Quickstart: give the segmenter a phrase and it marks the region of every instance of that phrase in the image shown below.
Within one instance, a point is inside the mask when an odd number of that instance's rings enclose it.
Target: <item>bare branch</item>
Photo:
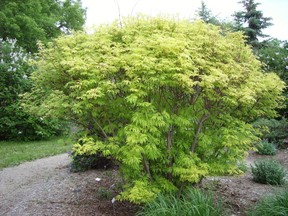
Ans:
[[[138,4],[141,0],[138,0],[134,5],[131,11],[130,16],[132,16],[134,11],[134,10]]]
[[[118,11],[118,15],[120,26],[122,27],[121,13],[120,7],[119,4],[117,0],[114,0],[114,1],[117,5]]]

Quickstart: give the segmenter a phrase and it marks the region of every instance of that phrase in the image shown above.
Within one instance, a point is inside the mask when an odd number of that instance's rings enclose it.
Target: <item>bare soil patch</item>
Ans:
[[[15,216],[32,216],[36,215],[47,216],[64,216],[69,215],[78,216],[111,216],[124,216],[134,215],[137,210],[137,206],[127,203],[115,202],[113,205],[111,201],[119,192],[120,179],[116,169],[102,170],[91,170],[79,173],[71,173],[69,167],[70,159],[67,154],[64,154],[55,156],[21,164],[15,167],[6,168],[0,171],[0,215]],[[212,189],[218,194],[231,209],[231,215],[245,215],[246,209],[255,204],[260,198],[283,188],[279,187],[260,184],[253,182],[251,174],[248,171],[245,175],[233,177],[210,177],[202,181],[202,187]],[[273,158],[279,161],[288,171],[288,149],[278,152]],[[251,153],[247,159],[247,164],[253,164],[254,160],[260,158],[271,158],[267,156],[260,156],[255,153]]]
[[[273,193],[277,193],[277,191],[284,190],[284,186],[273,186],[254,182],[250,170],[243,175],[236,176],[210,177],[206,179],[201,183],[201,187],[208,189],[214,190],[218,196],[218,197],[222,199],[226,205],[230,208],[231,215],[239,215],[244,216],[246,211],[251,207],[254,206],[259,199],[265,196],[272,195]],[[288,172],[288,149],[279,151],[275,156],[266,156],[260,155],[254,152],[250,153],[246,160],[248,166],[253,165],[254,161],[260,159],[274,159],[280,162],[285,168]]]

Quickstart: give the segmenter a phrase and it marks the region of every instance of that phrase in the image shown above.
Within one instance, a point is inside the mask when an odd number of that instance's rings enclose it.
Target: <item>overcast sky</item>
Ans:
[[[131,16],[141,13],[151,15],[167,14],[174,15],[185,18],[191,18],[195,17],[196,11],[201,6],[201,0],[82,0],[83,6],[87,8],[87,17],[86,26],[89,28],[94,25],[111,22],[119,17],[119,12],[121,16]],[[288,0],[254,0],[262,4],[258,6],[259,10],[263,11],[265,17],[273,17],[272,21],[274,25],[266,29],[264,33],[281,40],[288,40]],[[242,9],[241,4],[238,4],[239,0],[205,0],[204,2],[214,15],[216,15],[221,19],[231,19],[231,16],[234,12]],[[119,4],[119,10],[118,9]]]

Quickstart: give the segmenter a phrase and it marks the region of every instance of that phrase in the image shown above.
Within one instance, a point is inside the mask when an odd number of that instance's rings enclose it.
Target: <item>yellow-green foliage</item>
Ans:
[[[66,36],[58,39],[40,52],[37,64],[38,70],[32,75],[36,86],[31,94],[26,94],[26,108],[43,115],[62,116],[84,127],[83,137],[74,149],[78,154],[100,152],[106,156],[111,156],[120,162],[122,174],[127,184],[119,198],[139,203],[151,200],[160,192],[176,190],[184,184],[198,182],[204,176],[212,174],[238,174],[237,162],[242,159],[255,141],[254,130],[249,123],[259,117],[266,116],[272,117],[276,114],[274,110],[282,100],[280,95],[284,85],[274,73],[261,73],[260,63],[245,44],[241,33],[223,32],[217,27],[199,22],[182,21],[163,18],[138,17],[124,20],[122,25],[115,23],[111,25],[99,27],[94,34],[76,33],[72,36]]]

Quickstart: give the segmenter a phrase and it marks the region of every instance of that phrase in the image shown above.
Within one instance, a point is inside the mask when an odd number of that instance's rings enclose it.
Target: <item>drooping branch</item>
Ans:
[[[112,123],[107,115],[108,114],[103,115],[105,116],[105,120],[107,120],[110,128],[111,134],[112,132],[113,138],[115,135],[115,131],[113,127]],[[109,113],[108,112],[105,108],[105,113]]]
[[[134,5],[131,11],[130,16],[132,16],[135,8],[136,8],[137,4],[141,1],[139,0],[134,4]]]
[[[170,124],[169,129],[167,133],[167,137],[166,142],[167,151],[170,151],[172,147],[173,137],[174,131],[174,127],[175,126],[171,125]],[[177,104],[173,106],[172,113],[175,114],[176,114],[178,110],[178,108]]]

